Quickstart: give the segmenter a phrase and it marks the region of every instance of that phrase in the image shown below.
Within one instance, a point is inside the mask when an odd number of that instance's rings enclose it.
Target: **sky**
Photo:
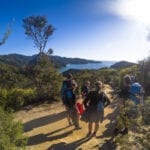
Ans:
[[[46,47],[46,49],[52,48],[54,51],[53,55],[57,55],[61,56],[74,58],[74,57],[90,59],[97,60],[112,60],[119,61],[124,60],[133,62],[137,62],[149,56],[150,52],[150,40],[149,42],[148,37],[150,30],[150,10],[149,8],[150,4],[150,0],[1,0],[0,11],[0,40],[8,27],[11,26],[11,33],[8,39],[4,45],[0,46],[0,55],[16,53],[25,55],[29,56],[39,53],[35,46],[32,40],[26,37],[24,28],[22,20],[27,17],[31,16],[35,16],[39,15],[46,16],[49,24],[53,25],[56,29],[52,36],[50,37]]]

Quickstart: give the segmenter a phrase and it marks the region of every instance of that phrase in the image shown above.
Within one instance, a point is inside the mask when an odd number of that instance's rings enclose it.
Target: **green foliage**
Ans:
[[[117,125],[116,124],[117,129],[121,130],[122,129],[127,127],[128,125],[129,127],[129,119],[126,114],[126,112],[122,107],[121,110],[119,114],[116,119]]]
[[[0,42],[0,46],[5,43],[10,34],[11,31],[9,27],[5,33],[4,33],[3,37]]]
[[[12,113],[8,112],[10,113],[4,111],[0,106],[0,149],[3,150],[8,150],[25,149],[25,145],[27,144],[27,139],[24,135],[23,137],[23,127],[21,123],[19,122],[14,121],[14,119]]]
[[[3,64],[12,66],[16,66],[21,68],[28,64],[34,57],[35,56],[26,56],[18,54],[10,54],[6,55],[0,55],[0,64]]]
[[[150,89],[149,91],[150,87],[150,57],[148,57],[148,58],[143,60],[139,62],[139,72],[138,77],[140,81],[143,85],[145,89],[146,93],[146,95],[150,95]]]
[[[20,68],[9,65],[1,64],[0,67],[0,83],[1,81],[0,88],[0,104],[6,109],[10,107],[11,107],[16,110],[21,108],[23,106],[34,103],[40,101],[59,99],[60,94],[59,96],[62,81],[62,77],[53,66],[50,61],[48,56],[45,54],[40,53],[37,58],[34,65],[29,65],[28,67]]]
[[[150,148],[150,142],[149,144],[150,138],[150,128],[145,128],[144,130],[144,127],[141,134],[135,133],[129,133],[129,134],[124,136],[120,135],[117,136],[115,140],[116,141],[117,149],[124,150],[131,150],[135,149],[142,150],[149,150]]]
[[[44,100],[54,99],[58,99],[58,98],[60,91],[62,81],[62,77],[60,73],[59,75],[57,71],[50,62],[48,57],[47,55],[43,53],[44,54],[40,54],[36,61],[35,65],[31,66],[28,66],[26,71],[27,73],[27,75],[32,81],[36,91],[38,99],[43,101]]]
[[[0,79],[1,85],[0,86],[4,88],[10,88],[14,86],[14,85],[19,79],[17,75],[18,73],[18,68],[12,66],[6,65],[0,65]]]
[[[52,25],[48,24],[47,19],[46,17],[42,16],[30,16],[24,19],[23,20],[23,26],[25,30],[25,34],[29,37],[34,41],[35,45],[39,51],[39,55],[37,57],[35,62],[32,66],[28,66],[26,71],[27,75],[32,81],[34,87],[35,87],[38,99],[41,101],[50,99],[51,98],[57,99],[60,89],[60,85],[61,75],[58,74],[56,70],[50,62],[48,55],[50,55],[54,52],[52,51],[54,50],[50,49],[46,52],[45,53],[45,48],[49,37],[53,34],[54,30],[55,30]]]
[[[8,96],[8,91],[5,89],[0,89],[0,106],[4,108],[5,108],[6,104],[7,106],[7,102],[8,98],[7,100]]]
[[[39,52],[39,53],[43,53],[48,39],[50,35],[52,35],[54,31],[54,29],[52,25],[48,24],[47,23],[47,18],[43,16],[30,16],[28,17],[23,19],[23,26],[25,30],[25,34],[29,37],[34,41],[36,47],[38,48]]]
[[[118,74],[117,70],[111,69],[110,69],[106,68],[108,69],[92,70],[84,70],[79,72],[75,74],[74,73],[74,78],[75,78],[77,82],[79,87],[78,87],[79,89],[78,89],[80,93],[80,89],[81,87],[87,79],[88,80],[91,82],[91,88],[95,87],[95,83],[97,80],[101,80],[104,84],[108,84],[113,83],[114,87],[117,86],[118,82]]]
[[[9,89],[18,87],[19,88],[25,88],[28,84],[29,86],[30,82],[28,78],[26,76],[22,68],[20,68],[13,66],[4,64],[0,64],[0,87],[3,88]]]
[[[36,100],[36,95],[34,90],[30,89],[19,89],[15,88],[17,89],[10,89],[12,90],[4,89],[0,89],[0,104],[3,108],[7,110],[11,108],[15,110],[17,110],[21,108],[23,106],[31,104],[35,102]]]
[[[142,106],[138,105],[136,105],[133,101],[129,100],[126,100],[125,103],[125,108],[123,105],[120,109],[120,113],[117,118],[117,128],[121,130],[122,129],[127,127],[128,128],[133,131],[134,131],[139,129],[142,123]]]
[[[145,125],[150,125],[150,97],[146,98],[146,99],[144,103],[143,113],[142,117],[143,115],[143,120]]]
[[[118,150],[119,149],[125,150],[123,149],[130,150],[135,149],[144,150],[142,149],[146,150],[150,149],[150,143],[149,145],[150,135],[150,126],[149,128],[150,122],[150,118],[149,120],[150,112],[150,98],[148,98],[145,100],[145,104],[144,106],[136,105],[130,101],[127,101],[126,106],[124,109],[121,109],[121,113],[125,115],[122,115],[118,116],[118,120],[117,120],[119,125],[122,125],[121,128],[128,127],[129,131],[128,135],[122,136],[123,135],[118,135],[115,140],[118,146]],[[123,124],[122,121],[122,120],[124,120]]]

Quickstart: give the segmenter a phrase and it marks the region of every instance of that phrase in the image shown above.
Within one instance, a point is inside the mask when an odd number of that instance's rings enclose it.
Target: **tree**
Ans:
[[[36,47],[38,48],[39,52],[40,53],[44,53],[45,51],[45,49],[48,39],[53,33],[55,29],[54,28],[52,25],[47,23],[47,21],[46,17],[42,16],[30,16],[24,19],[23,20],[23,24],[24,22],[23,26],[25,30],[25,34],[33,40]]]
[[[45,50],[45,49],[48,39],[53,33],[55,29],[54,28],[52,25],[48,24],[47,18],[43,16],[31,16],[24,19],[23,20],[23,26],[25,30],[25,34],[32,39],[39,52],[39,54],[35,59],[35,61],[32,66],[28,66],[27,68],[27,72],[32,81],[33,81],[34,85],[36,88],[37,95],[40,100],[47,99],[48,97],[48,99],[56,96],[60,90],[60,83],[57,81],[60,81],[61,77],[60,76],[57,72],[53,65],[50,61],[50,56],[53,52],[53,50],[51,48],[46,51]]]
[[[26,67],[26,73],[27,75],[33,83],[34,88],[35,87],[37,95],[39,100],[47,100],[58,99],[59,94],[61,86],[62,79],[62,75],[58,73],[56,69],[53,66],[50,61],[48,61],[43,59],[39,61],[34,65],[30,66],[30,65]]]
[[[3,37],[0,42],[0,46],[5,43],[5,42],[9,36],[11,31],[9,27],[6,32],[5,32]]]

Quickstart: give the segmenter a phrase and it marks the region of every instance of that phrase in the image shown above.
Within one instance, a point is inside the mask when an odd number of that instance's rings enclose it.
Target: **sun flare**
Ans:
[[[113,11],[119,15],[120,15],[125,18],[127,19],[131,19],[137,21],[138,21],[147,25],[149,25],[150,23],[150,0],[117,0],[112,6]]]

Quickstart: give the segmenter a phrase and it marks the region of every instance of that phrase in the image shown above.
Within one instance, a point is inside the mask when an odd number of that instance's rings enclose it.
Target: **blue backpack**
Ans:
[[[140,102],[140,98],[142,90],[142,88],[141,84],[137,83],[132,83],[132,85],[130,87],[129,91],[130,95],[129,98],[133,101],[134,101],[135,104],[139,104]]]
[[[100,95],[100,99],[97,106],[97,110],[100,112],[102,112],[106,106],[107,107],[110,103],[110,100],[109,99],[103,91]]]
[[[100,112],[103,111],[104,107],[104,105],[102,101],[99,101],[97,106],[97,110]]]
[[[74,95],[73,94],[72,90],[67,90],[65,94],[66,98],[68,99],[72,99]]]

